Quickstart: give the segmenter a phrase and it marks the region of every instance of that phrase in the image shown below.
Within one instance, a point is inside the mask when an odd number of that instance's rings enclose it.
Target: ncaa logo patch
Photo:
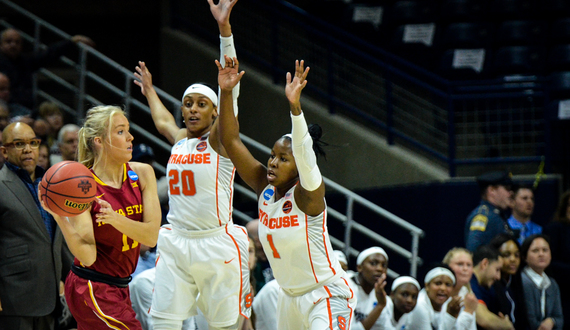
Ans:
[[[129,169],[128,174],[129,178],[134,181],[137,181],[139,177],[138,176],[134,171],[130,170]]]
[[[285,201],[282,208],[283,212],[286,214],[290,213],[290,212],[292,209],[292,202],[288,200],[289,201]]]
[[[271,189],[267,189],[263,192],[263,196],[265,200],[269,200],[274,195],[274,191]]]
[[[198,143],[196,147],[196,150],[202,152],[207,149],[207,144],[204,140],[203,142]]]

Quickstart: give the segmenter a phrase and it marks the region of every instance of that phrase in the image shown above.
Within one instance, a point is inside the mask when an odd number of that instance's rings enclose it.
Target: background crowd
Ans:
[[[334,254],[347,273],[358,302],[354,310],[353,329],[541,329],[568,329],[570,304],[568,277],[570,269],[570,191],[563,193],[550,222],[544,228],[532,221],[534,205],[534,188],[512,182],[509,172],[489,172],[477,177],[482,201],[465,219],[465,246],[452,247],[439,264],[423,267],[423,276],[387,278],[389,255],[382,247],[371,247],[361,252],[356,261],[356,269],[350,269],[348,259],[341,251]],[[0,251],[2,258],[15,258],[11,268],[2,272],[2,280],[14,275],[13,291],[0,291],[0,320],[23,316],[32,328],[51,329],[50,321],[59,329],[72,329],[76,324],[66,307],[65,296],[60,288],[71,266],[71,256],[56,225],[42,209],[33,187],[51,165],[64,160],[77,160],[78,134],[80,128],[58,108],[57,104],[47,101],[37,105],[29,102],[30,79],[33,72],[55,58],[75,42],[93,43],[88,37],[76,36],[71,41],[51,46],[45,53],[23,57],[21,38],[16,30],[7,29],[0,36],[0,126],[1,134],[0,184],[4,185],[2,191],[14,193],[10,198],[3,194],[0,205]],[[277,329],[275,314],[279,288],[258,237],[258,219],[245,224],[250,238],[249,255],[250,280],[254,291],[252,326],[256,329]],[[133,307],[144,329],[152,329],[148,322],[149,286],[154,282],[155,247],[143,246],[130,288]],[[18,278],[14,276],[31,268],[21,259],[39,242],[45,242],[44,255],[29,257],[48,264],[30,269],[35,272],[33,278]],[[151,164],[155,161],[152,148],[144,144],[134,144],[132,160]],[[156,177],[163,215],[162,222],[167,224],[168,201],[167,186],[163,177]],[[208,329],[201,313],[183,322],[184,329]],[[33,303],[14,299],[26,295],[25,289],[45,286],[44,295],[33,294]],[[15,200],[27,198],[38,212],[25,214],[26,207],[14,207]],[[32,233],[22,230],[35,226],[34,221],[46,226],[46,235],[42,232]],[[15,191],[8,185],[15,180],[22,183],[22,189]],[[22,219],[22,224],[15,226],[9,219]],[[23,146],[15,144],[14,140],[25,140]],[[0,322],[0,329],[5,329],[8,323]],[[45,320],[37,321],[44,315],[50,316]],[[9,213],[4,210],[15,210],[21,213]],[[35,144],[33,139],[40,139],[41,143]],[[33,222],[23,225],[25,219]],[[14,245],[19,238],[21,243]]]

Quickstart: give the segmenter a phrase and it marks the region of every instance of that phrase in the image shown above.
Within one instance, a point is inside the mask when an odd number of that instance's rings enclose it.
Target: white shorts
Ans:
[[[277,318],[278,330],[321,330],[325,329],[342,330],[349,330],[352,319],[354,306],[356,306],[356,296],[345,279],[341,278],[334,282],[300,296],[289,296],[283,290],[279,290],[277,313]]]
[[[178,230],[169,225],[163,226],[159,233],[155,283],[151,311],[151,316],[182,321],[197,314],[196,307],[200,309],[211,326],[222,327],[236,324],[240,315],[250,318],[252,298],[249,284],[248,253],[249,241],[245,227],[229,224],[224,227],[203,231],[186,231]]]

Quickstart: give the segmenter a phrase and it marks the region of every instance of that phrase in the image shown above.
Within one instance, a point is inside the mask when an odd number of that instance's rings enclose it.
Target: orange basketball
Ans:
[[[40,189],[41,197],[47,207],[55,213],[61,216],[76,216],[88,209],[95,198],[96,194],[96,183],[92,173],[82,163],[71,161],[64,161],[51,166],[44,175],[40,184]]]

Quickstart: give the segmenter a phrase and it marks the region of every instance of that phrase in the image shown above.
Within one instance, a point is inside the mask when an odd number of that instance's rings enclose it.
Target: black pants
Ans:
[[[54,330],[55,322],[53,315],[52,314],[40,317],[9,316],[0,316],[0,330]]]

